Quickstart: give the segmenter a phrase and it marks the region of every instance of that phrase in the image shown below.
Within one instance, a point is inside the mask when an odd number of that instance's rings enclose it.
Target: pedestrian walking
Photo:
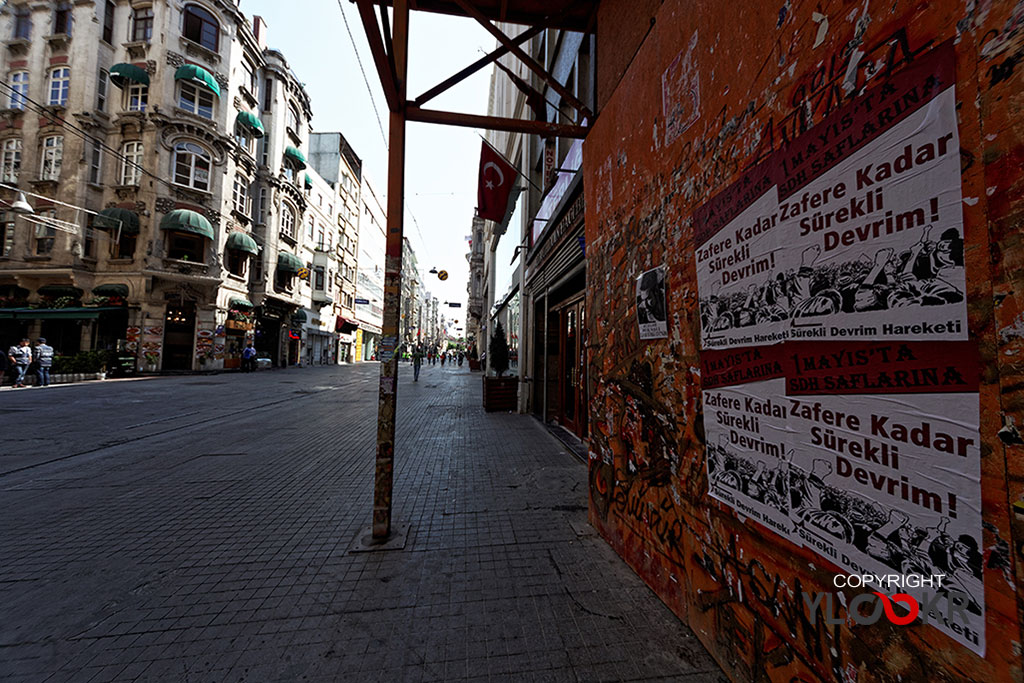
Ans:
[[[421,346],[417,345],[414,349],[412,354],[412,358],[414,373],[414,381],[418,383],[418,378],[420,373],[424,354]]]
[[[36,365],[37,379],[36,386],[49,386],[50,382],[50,373],[55,353],[53,348],[47,344],[45,338],[40,337],[34,350],[34,360]]]
[[[245,349],[243,349],[242,356],[242,366],[244,372],[250,372],[255,369],[256,361],[256,355],[257,353],[252,342],[249,342]]]
[[[446,360],[446,354],[442,353],[440,357],[440,361],[443,368],[444,367]]]
[[[16,345],[9,348],[8,355],[11,364],[15,371],[14,388],[21,388],[25,387],[25,376],[32,361],[32,351],[30,347],[30,340],[26,338]]]

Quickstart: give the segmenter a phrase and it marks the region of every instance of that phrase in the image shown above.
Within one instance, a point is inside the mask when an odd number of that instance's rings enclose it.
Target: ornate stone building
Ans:
[[[241,350],[250,339],[278,365],[299,361],[303,339],[301,309],[312,305],[302,244],[312,178],[305,165],[312,111],[309,97],[279,52],[265,48],[266,26],[257,16],[251,23],[231,0],[38,2],[12,0],[0,14],[0,36],[5,38],[0,67],[5,84],[0,89],[0,198],[8,209],[20,190],[27,192],[33,214],[4,213],[0,231],[0,344],[21,336],[45,334],[60,352],[117,347],[136,356],[140,371],[167,371],[238,367]]]

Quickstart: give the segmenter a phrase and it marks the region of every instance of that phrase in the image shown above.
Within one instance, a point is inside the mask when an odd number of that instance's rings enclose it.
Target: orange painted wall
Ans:
[[[813,681],[1023,680],[1021,639],[1024,569],[1024,376],[1024,63],[1024,1],[832,0],[728,3],[717,0],[667,0],[656,11],[650,32],[646,17],[629,22],[629,36],[616,41],[616,22],[630,2],[604,0],[598,12],[598,80],[603,106],[584,146],[591,416],[590,518],[602,535],[702,640],[734,680]],[[843,103],[847,58],[855,48],[866,52],[864,63],[886,57],[894,70],[950,37],[955,43],[970,337],[979,347],[982,366],[981,402],[983,533],[987,650],[982,659],[930,626],[810,626],[800,591],[829,589],[836,570],[814,555],[708,497],[699,373],[699,320],[692,217],[694,210],[738,177],[740,172]],[[694,58],[699,82],[694,121],[673,143],[665,145],[661,82],[663,72],[696,35]],[[647,342],[639,340],[633,296],[637,274],[664,263],[668,268],[669,338]]]

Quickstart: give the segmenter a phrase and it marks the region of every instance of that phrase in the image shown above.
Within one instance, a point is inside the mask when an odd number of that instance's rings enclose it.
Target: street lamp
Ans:
[[[19,191],[16,200],[10,205],[12,212],[22,215],[34,214],[34,208],[28,203],[24,192]]]

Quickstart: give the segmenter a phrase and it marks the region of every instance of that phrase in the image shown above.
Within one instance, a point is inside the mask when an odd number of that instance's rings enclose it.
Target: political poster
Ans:
[[[701,328],[701,379],[709,495],[747,517],[812,550],[843,572],[860,575],[925,577],[931,580],[902,588],[921,605],[919,618],[980,655],[985,649],[977,347],[968,340],[962,207],[953,46],[949,40],[854,97],[803,134],[785,144],[696,211],[693,218]]]
[[[709,352],[702,357],[703,401],[709,492],[711,496],[787,538],[799,542],[789,512],[789,460],[792,450],[785,398],[785,380],[779,360],[756,350],[747,353]]]
[[[955,94],[952,85],[862,147],[790,194],[780,196],[779,229],[800,261],[795,272],[787,276],[791,339],[859,339],[962,340],[967,338],[966,301],[960,162]],[[846,114],[856,127],[857,112],[841,113],[838,121],[830,124],[835,129]],[[914,90],[907,84],[903,99]],[[780,176],[779,183],[786,186],[788,180]]]
[[[778,193],[771,180],[771,166],[765,165],[745,174],[739,181],[697,212],[694,221],[697,232],[696,262],[701,322],[701,349],[719,349],[774,344],[784,341],[789,310],[780,306],[779,276],[790,265],[784,262],[787,253],[778,225]]]
[[[667,306],[665,282],[665,270],[663,266],[646,271],[637,278],[636,305],[640,339],[654,339],[667,337]]]
[[[770,159],[695,212],[697,279],[701,310],[702,349],[734,348],[796,340],[966,340],[967,327],[961,183],[952,46],[948,42],[846,105],[776,152]]]
[[[785,399],[792,453],[790,464],[790,518],[802,543],[845,571],[857,575],[942,577],[938,586],[907,586],[902,589],[921,604],[921,617],[976,653],[984,654],[984,597],[982,565],[978,372],[974,351],[956,343],[940,358],[925,344],[890,344],[884,353],[870,353],[872,345],[824,344],[788,344],[787,387],[808,386],[798,369],[829,365],[818,374],[845,388],[842,393],[789,392]]]
[[[984,596],[982,570],[979,409],[977,349],[969,342],[934,343],[918,342],[788,342],[784,345],[702,353],[702,395],[710,496],[823,557],[844,572],[858,575],[923,577],[938,585],[909,585],[900,589],[919,601],[920,618],[978,654],[984,654]]]

